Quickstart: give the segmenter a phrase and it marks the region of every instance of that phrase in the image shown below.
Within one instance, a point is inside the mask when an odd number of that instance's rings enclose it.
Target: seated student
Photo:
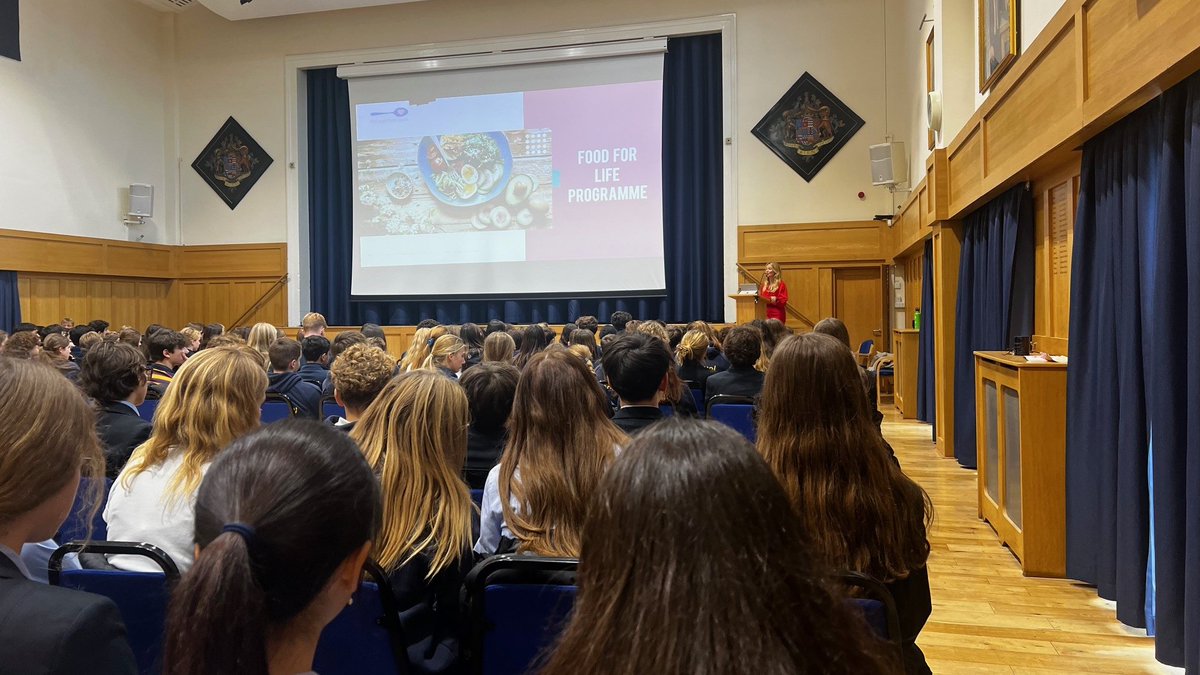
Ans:
[[[387,350],[387,340],[386,335],[382,327],[377,324],[371,323],[364,323],[359,331],[369,340],[374,340],[378,341],[378,346],[385,351]]]
[[[677,419],[662,422],[633,440],[605,475],[591,501],[583,534],[578,596],[569,623],[540,675],[606,675],[612,673],[653,673],[657,675],[757,675],[765,672],[810,675],[888,674],[894,672],[883,648],[851,606],[832,588],[818,557],[805,544],[805,532],[769,468],[740,435],[721,424]]]
[[[675,372],[674,363],[668,370],[668,382],[660,403],[672,405],[676,414],[690,417],[697,417],[698,413],[694,398]],[[658,339],[667,350],[668,355],[671,355],[669,338],[666,326],[663,322],[655,320],[649,320],[628,328],[626,332],[644,334]]]
[[[827,335],[814,333],[788,338],[777,347],[765,380],[757,424],[757,447],[783,485],[817,552],[831,565],[868,574],[887,584],[896,602],[903,640],[902,653],[907,674],[931,672],[915,640],[932,610],[926,562],[931,549],[926,534],[933,508],[924,490],[904,474],[892,459],[868,411],[856,362],[844,344]]]
[[[5,442],[0,445],[0,672],[63,675],[78,673],[137,673],[136,663],[126,639],[126,630],[116,606],[108,598],[35,582],[37,571],[29,569],[18,554],[25,545],[49,539],[58,529],[74,503],[81,475],[92,479],[95,489],[86,495],[94,503],[102,497],[103,458],[94,431],[94,416],[83,396],[70,383],[45,364],[12,358],[0,360],[0,386],[6,394],[0,398],[0,419],[6,427]]]
[[[330,343],[324,336],[308,336],[301,340],[303,365],[299,369],[298,373],[303,380],[323,389],[325,384],[329,377],[329,369],[328,365],[329,359]]]
[[[69,338],[59,333],[53,333],[44,338],[42,352],[49,364],[53,366],[70,381],[75,382],[79,375],[79,366],[71,360],[71,343]]]
[[[632,435],[663,417],[659,405],[668,384],[667,375],[671,367],[670,355],[661,341],[648,335],[635,333],[620,336],[609,343],[602,359],[604,371],[609,385],[619,397],[619,407],[611,421],[626,433]]]
[[[108,331],[111,324],[105,320],[96,319],[91,321],[87,324],[90,329],[102,335]]]
[[[716,371],[715,367],[707,365],[707,358],[709,343],[709,339],[703,331],[693,329],[686,332],[682,337],[676,351],[676,360],[678,364],[677,373],[681,379],[690,382],[692,387],[704,391],[706,380]]]
[[[447,334],[445,327],[440,325],[436,325],[428,328],[418,328],[414,335],[413,341],[409,348],[402,357],[399,370],[405,372],[420,369],[423,365],[437,339]]]
[[[126,326],[121,329],[118,334],[118,340],[139,348],[142,346],[142,334],[135,329]]]
[[[224,325],[217,323],[204,325],[201,331],[201,339],[199,348],[201,350],[208,348],[213,339],[224,334]]]
[[[320,419],[321,391],[318,386],[303,379],[298,372],[302,348],[298,341],[288,338],[279,338],[273,342],[269,348],[269,355],[272,371],[268,376],[268,385],[265,393],[282,395],[296,410],[297,416],[313,419]]]
[[[162,329],[146,335],[145,340],[146,350],[151,362],[151,387],[157,389],[160,393],[172,382],[175,372],[186,360],[186,348],[188,344],[187,338],[180,333],[167,329]]]
[[[268,379],[256,351],[244,346],[205,349],[190,359],[180,368],[157,408],[151,438],[136,449],[112,487],[104,513],[110,540],[147,542],[162,548],[184,573],[191,565],[193,557],[192,531],[196,490],[211,463],[230,442],[258,427]],[[127,571],[158,572],[160,567],[141,556],[110,556],[110,564]]]
[[[120,342],[102,343],[91,349],[81,369],[79,383],[85,394],[93,399],[98,410],[97,427],[104,450],[107,477],[115,480],[135,449],[149,439],[152,425],[139,416],[138,407],[144,402],[148,387],[148,370],[145,358],[138,349]]]
[[[4,356],[27,359],[35,359],[41,354],[41,339],[35,331],[19,331],[13,333],[5,342],[1,352]]]
[[[202,337],[202,333],[200,329],[195,328],[189,325],[178,332],[184,336],[187,341],[185,349],[185,357],[199,351],[200,342]]]
[[[461,370],[467,359],[467,347],[460,337],[449,334],[440,336],[433,344],[428,355],[422,364],[421,368],[427,370],[434,370],[456,381]]]
[[[627,328],[627,324],[634,319],[629,312],[621,311],[616,311],[611,314],[610,319],[610,325],[619,332],[624,332]]]
[[[596,341],[595,333],[584,329],[575,329],[571,334],[568,346],[580,345],[588,349],[588,361],[596,361],[602,356],[602,352],[599,347]]]
[[[503,331],[491,333],[485,338],[482,355],[482,362],[494,362],[511,363],[515,349],[515,343],[510,335]]]
[[[380,493],[376,479],[353,443],[345,436],[311,421],[288,421],[267,426],[233,443],[212,465],[197,493],[194,540],[198,553],[195,564],[173,591],[165,631],[163,672],[173,675],[207,675],[219,673],[310,673],[321,632],[351,601],[360,581],[380,513]]]
[[[468,349],[466,361],[463,366],[463,371],[480,363],[482,360],[484,337],[477,324],[468,322],[463,324],[460,328],[460,337]]]
[[[578,557],[583,516],[588,499],[627,436],[608,419],[605,393],[581,360],[556,345],[532,357],[518,381],[508,428],[509,437],[499,464],[489,472],[485,484],[480,517],[480,536],[473,549],[482,556],[510,550],[538,555]]]
[[[367,339],[360,331],[344,331],[336,336],[331,344],[329,354],[328,364],[331,368],[339,356],[351,346],[356,344],[367,343]],[[333,396],[333,386],[332,379],[328,379],[324,384],[322,388],[322,398]]]
[[[731,366],[721,351],[721,340],[717,332],[707,323],[703,321],[693,321],[686,326],[688,331],[696,330],[702,332],[708,340],[708,346],[704,365],[718,372],[726,370]],[[723,330],[727,334],[728,328]]]
[[[764,375],[753,367],[762,353],[760,333],[752,327],[740,326],[732,329],[722,342],[724,352],[731,365],[727,371],[714,374],[706,379],[705,396],[706,404],[713,397],[721,394],[754,397],[762,391]]]
[[[325,317],[322,314],[314,312],[308,312],[302,319],[301,323],[300,340],[312,336],[317,336],[324,337],[326,332],[327,324]]]
[[[520,348],[514,359],[514,365],[521,370],[535,356],[547,347],[552,341],[545,331],[538,324],[531,324],[522,331],[519,344]]]
[[[510,416],[520,371],[508,363],[485,362],[463,374],[459,381],[465,390],[470,407],[471,423],[468,429],[467,454],[463,476],[471,489],[483,489],[489,472],[497,464],[507,439],[505,427]]]
[[[362,415],[394,375],[396,362],[394,358],[374,345],[364,342],[352,344],[335,360],[331,369],[331,381],[334,400],[345,409],[345,417],[329,417],[326,422],[346,432],[351,431]]]
[[[72,345],[71,350],[71,357],[77,364],[81,363],[84,352],[82,345],[82,339],[84,335],[90,332],[95,332],[86,324],[78,325],[71,329],[68,336]]]
[[[81,351],[81,355],[76,362],[82,365],[83,360],[92,348],[100,343],[104,342],[104,338],[100,334],[90,330],[81,337],[78,346]]]
[[[813,332],[829,335],[842,342],[850,352],[854,353],[850,341],[848,329],[840,319],[830,317],[820,321],[813,327]],[[868,399],[868,403],[877,425],[881,424],[883,420],[883,415],[877,408],[877,399],[876,384],[873,373],[860,364],[859,369],[860,377]]]
[[[508,324],[497,319],[492,319],[488,321],[486,329],[486,336],[489,336],[495,333],[506,332],[509,328]]]
[[[468,403],[462,386],[428,369],[401,374],[388,383],[351,433],[380,480],[383,498],[382,523],[372,556],[389,575],[399,607],[403,633],[412,670],[422,674],[459,672],[459,596],[464,578],[474,564],[471,548],[474,507],[461,475],[466,454]]]

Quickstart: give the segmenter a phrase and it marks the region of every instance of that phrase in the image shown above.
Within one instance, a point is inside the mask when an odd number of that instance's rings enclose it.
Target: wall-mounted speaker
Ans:
[[[908,182],[908,164],[903,141],[887,143],[869,146],[872,183],[877,186],[891,186]]]
[[[153,213],[153,186],[148,184],[131,184],[129,187],[129,210],[128,215],[135,217],[146,218],[152,217]]]

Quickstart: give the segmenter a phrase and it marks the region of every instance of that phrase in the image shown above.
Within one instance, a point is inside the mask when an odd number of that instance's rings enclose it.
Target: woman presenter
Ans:
[[[777,319],[782,322],[786,323],[786,306],[788,298],[787,287],[783,282],[779,266],[776,262],[771,262],[766,265],[763,282],[759,290],[759,295],[766,303],[766,319]]]

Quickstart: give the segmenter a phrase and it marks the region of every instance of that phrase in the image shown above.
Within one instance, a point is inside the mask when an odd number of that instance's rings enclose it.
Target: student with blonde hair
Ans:
[[[400,370],[404,372],[420,369],[429,355],[436,340],[447,333],[445,327],[437,325],[426,328],[418,328],[411,344],[401,361]]]
[[[423,673],[458,672],[458,595],[464,578],[474,561],[471,552],[473,508],[467,486],[461,477],[467,450],[468,400],[461,386],[436,372],[420,370],[401,374],[387,384],[350,433],[381,480],[383,499],[382,524],[372,557],[389,573],[400,608],[403,631],[414,670]]]
[[[269,323],[261,322],[254,325],[250,330],[247,339],[247,344],[261,354],[264,371],[270,366],[270,358],[269,354],[270,346],[281,336],[275,326]]]
[[[193,500],[198,487],[211,462],[232,441],[259,426],[268,379],[256,351],[246,347],[205,349],[184,363],[156,409],[150,440],[137,448],[113,485],[104,515],[110,540],[149,542],[166,551],[183,572],[192,564]],[[138,556],[113,556],[110,561],[117,568],[133,571],[158,571],[156,564]]]
[[[93,489],[84,495],[94,512],[102,496],[104,461],[94,428],[94,416],[83,396],[67,380],[45,365],[30,360],[0,359],[0,384],[6,396],[0,398],[0,420],[6,426],[5,441],[0,447],[0,672],[63,675],[78,673],[135,674],[137,670],[119,611],[112,601],[99,596],[33,581],[37,570],[30,568],[21,556],[23,546],[51,539],[70,511],[82,477],[88,478]]]
[[[422,365],[422,369],[429,370],[434,370],[456,380],[466,362],[468,349],[461,337],[447,334],[436,339],[428,355]]]
[[[488,334],[484,341],[482,362],[494,362],[511,363],[516,348],[515,341],[506,331],[496,331]]]
[[[707,365],[707,357],[710,340],[706,333],[701,330],[691,329],[684,334],[675,352],[676,360],[678,364],[677,373],[680,379],[691,382],[693,387],[703,391],[707,378],[716,372],[715,368]]]
[[[500,462],[487,476],[482,503],[480,535],[474,549],[484,556],[509,549],[540,555],[578,557],[586,504],[620,445],[627,441],[627,436],[609,420],[607,397],[583,361],[559,346],[552,346],[531,358],[519,378],[508,428],[508,440]]]
[[[298,339],[301,341],[306,337],[313,336],[320,336],[324,337],[327,326],[326,319],[322,314],[314,312],[309,312],[302,317],[300,335]]]

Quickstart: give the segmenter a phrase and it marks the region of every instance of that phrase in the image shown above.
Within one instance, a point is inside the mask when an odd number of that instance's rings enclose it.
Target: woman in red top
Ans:
[[[788,298],[787,288],[783,281],[779,265],[773,261],[766,265],[763,282],[759,292],[759,297],[766,301],[766,319],[779,319],[786,324],[786,306]]]

